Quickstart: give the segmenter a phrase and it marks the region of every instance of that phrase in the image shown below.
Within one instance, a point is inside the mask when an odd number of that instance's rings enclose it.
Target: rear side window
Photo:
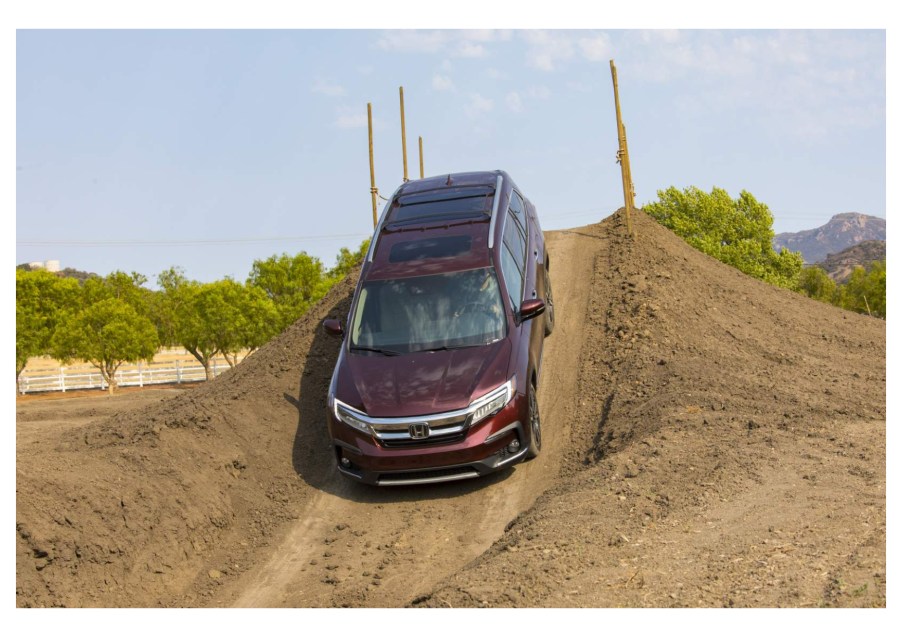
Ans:
[[[508,247],[520,270],[524,270],[525,262],[526,242],[525,237],[518,225],[513,218],[512,215],[508,215],[504,225],[503,238],[505,246]]]
[[[516,191],[512,191],[510,201],[510,209],[513,214],[513,216],[517,221],[525,233],[526,228],[525,207],[522,200]]]
[[[523,202],[517,192],[512,190],[509,210],[505,218],[503,232],[502,269],[511,303],[515,311],[519,310],[523,297],[523,286],[525,277],[527,244],[526,236],[525,213]]]

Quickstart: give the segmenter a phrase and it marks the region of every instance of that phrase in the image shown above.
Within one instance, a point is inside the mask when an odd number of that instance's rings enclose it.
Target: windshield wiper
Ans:
[[[466,348],[478,346],[476,345],[471,345],[449,346],[443,345],[437,347],[414,350],[414,352],[428,352],[443,351],[447,351]]]
[[[351,346],[350,349],[352,351],[365,351],[379,353],[388,356],[396,356],[401,354],[401,352],[389,349],[369,347],[363,346]]]

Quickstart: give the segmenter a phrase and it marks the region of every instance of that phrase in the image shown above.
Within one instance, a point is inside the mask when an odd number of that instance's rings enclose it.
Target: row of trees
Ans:
[[[836,283],[822,268],[815,266],[807,267],[802,270],[799,280],[799,290],[812,298],[835,305],[841,308],[886,319],[886,260],[872,262],[868,267],[856,266],[845,284]]]
[[[815,266],[803,268],[802,254],[783,249],[778,253],[773,248],[773,216],[766,205],[757,201],[751,193],[743,190],[735,200],[724,190],[716,187],[709,193],[692,186],[682,191],[672,187],[658,192],[658,201],[646,204],[642,210],[686,240],[690,245],[756,278],[850,310],[886,318],[886,262],[876,262],[868,269],[857,267],[846,285],[837,284],[822,269]]]
[[[234,367],[242,350],[254,351],[300,317],[363,258],[369,243],[365,240],[355,252],[342,247],[334,267],[326,270],[321,261],[302,252],[292,256],[285,253],[255,262],[244,284],[228,278],[204,284],[187,278],[179,267],[173,267],[157,275],[158,291],[146,288],[147,278],[137,273],[114,272],[105,277],[93,276],[81,281],[40,270],[16,269],[16,382],[31,356],[50,355],[66,364],[76,359],[87,361],[99,369],[112,394],[116,388],[115,373],[123,363],[151,359],[161,346],[182,346],[203,365],[208,379],[212,378],[211,359],[220,354]]]

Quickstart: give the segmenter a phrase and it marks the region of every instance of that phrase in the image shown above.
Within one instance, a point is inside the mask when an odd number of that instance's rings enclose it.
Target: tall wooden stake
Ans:
[[[375,182],[373,133],[372,116],[372,106],[370,102],[367,105],[368,126],[369,140],[369,159],[371,183],[372,212],[374,229],[377,224],[377,195],[378,193]]]
[[[404,99],[403,86],[399,87],[400,99],[401,130],[402,140],[403,170],[403,178],[404,182],[408,182],[408,167],[407,162],[406,139],[404,104]]]
[[[610,65],[613,83],[619,148],[617,155],[617,160],[621,167],[626,219],[628,233],[632,236],[631,212],[634,206],[633,190],[625,128],[622,121],[616,68],[611,58]]]
[[[423,179],[424,177],[424,170],[423,147],[423,139],[421,135],[418,139],[419,139],[419,158],[420,178]]]

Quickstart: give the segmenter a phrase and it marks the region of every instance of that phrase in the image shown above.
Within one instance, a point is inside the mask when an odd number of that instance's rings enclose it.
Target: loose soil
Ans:
[[[690,248],[640,212],[634,215],[635,240],[627,236],[619,213],[585,228],[548,233],[558,325],[547,341],[539,393],[545,445],[539,458],[486,479],[432,486],[379,489],[351,483],[336,473],[324,426],[325,396],[339,343],[318,327],[323,319],[347,314],[355,276],[336,286],[308,315],[234,369],[191,390],[153,390],[114,397],[17,403],[16,606],[564,606],[571,607],[750,606],[886,606],[885,391],[885,322],[850,313],[756,281]]]

